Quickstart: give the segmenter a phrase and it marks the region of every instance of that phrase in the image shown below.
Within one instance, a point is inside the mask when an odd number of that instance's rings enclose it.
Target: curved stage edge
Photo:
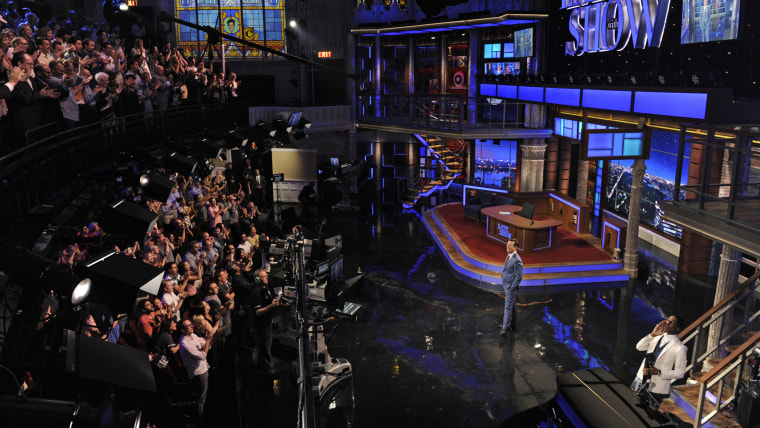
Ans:
[[[483,290],[503,295],[501,283],[501,274],[503,263],[484,259],[474,254],[470,247],[479,242],[465,242],[458,237],[456,231],[438,211],[443,206],[437,206],[423,213],[422,220],[431,237],[441,251],[455,276],[465,282]],[[525,264],[523,272],[523,280],[520,286],[532,289],[541,289],[552,286],[581,286],[585,285],[617,287],[628,285],[629,275],[623,269],[623,261],[616,261],[611,258],[607,261],[594,261],[564,262],[540,264]],[[483,229],[483,240],[488,239]]]

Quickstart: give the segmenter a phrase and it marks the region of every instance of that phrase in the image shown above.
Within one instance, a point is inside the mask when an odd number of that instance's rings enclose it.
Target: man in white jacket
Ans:
[[[644,358],[637,374],[638,379],[645,379],[649,377],[648,389],[659,402],[669,397],[671,384],[685,375],[687,362],[687,347],[678,339],[678,333],[683,329],[683,321],[680,317],[673,315],[662,321],[655,326],[652,332],[641,339],[636,346],[637,350],[646,352],[650,358]],[[648,365],[653,362],[652,367]]]

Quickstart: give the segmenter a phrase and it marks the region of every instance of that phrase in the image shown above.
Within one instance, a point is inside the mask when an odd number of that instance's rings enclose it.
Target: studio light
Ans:
[[[297,26],[297,21],[293,19],[289,21],[289,26],[292,28],[296,28]]]
[[[78,305],[85,301],[89,295],[91,290],[92,282],[89,278],[85,278],[78,283],[74,288],[71,294],[71,303],[74,305]]]
[[[129,7],[128,3],[124,0],[121,0],[119,4],[119,10],[122,11],[128,11]]]
[[[150,183],[150,178],[149,174],[145,173],[147,174],[143,174],[140,176],[139,183],[141,187],[147,187]]]
[[[166,202],[175,186],[175,182],[171,179],[163,175],[151,172],[146,172],[140,176],[139,183],[142,188],[144,197],[145,196],[161,202]]]

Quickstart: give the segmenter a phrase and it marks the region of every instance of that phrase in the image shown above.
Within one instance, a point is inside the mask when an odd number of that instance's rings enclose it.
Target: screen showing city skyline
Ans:
[[[679,135],[675,133],[653,130],[651,134],[651,149],[650,158],[645,161],[646,169],[645,173],[641,212],[641,222],[646,225],[675,238],[681,238],[681,228],[675,224],[664,219],[661,202],[672,200],[675,187],[676,169],[681,168],[681,184],[685,186],[688,175],[688,161],[690,154],[690,145],[686,145],[683,159],[679,161],[677,156],[679,141]],[[633,160],[611,160],[609,164],[609,174],[606,189],[606,204],[608,208],[627,218],[629,210]]]
[[[502,188],[513,188],[515,183],[516,171],[517,141],[511,140],[483,140],[477,139],[475,153],[475,180],[485,186],[490,186]]]

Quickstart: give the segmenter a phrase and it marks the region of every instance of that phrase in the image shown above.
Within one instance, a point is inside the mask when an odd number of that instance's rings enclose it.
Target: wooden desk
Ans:
[[[558,219],[540,220],[530,220],[515,214],[520,212],[522,207],[515,205],[504,205],[484,208],[480,211],[486,216],[486,224],[487,236],[506,244],[511,237],[519,241],[519,250],[526,252],[533,252],[550,248],[556,246],[557,234],[556,228],[564,223]]]

